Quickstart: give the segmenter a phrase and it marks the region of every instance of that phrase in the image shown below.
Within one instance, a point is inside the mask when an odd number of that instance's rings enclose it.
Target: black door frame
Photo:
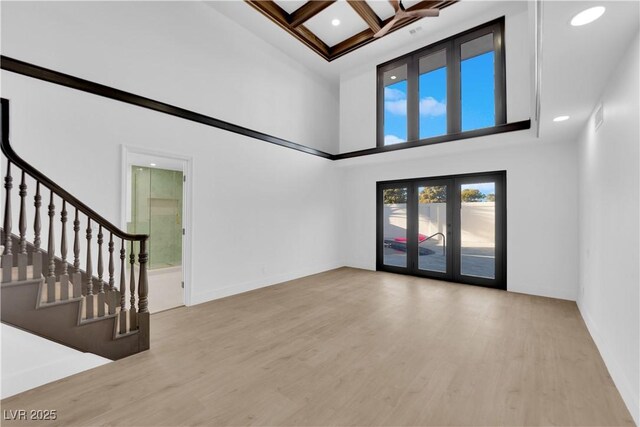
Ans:
[[[507,290],[507,216],[506,171],[487,172],[383,181],[376,183],[376,270],[425,277],[454,282]],[[461,206],[460,185],[484,182],[488,179],[494,180],[496,188],[495,228],[495,279],[491,279],[460,274],[459,250],[460,246],[460,213]],[[447,185],[447,208],[447,234],[446,238],[447,264],[447,273],[419,269],[417,263],[418,255],[417,251],[418,227],[417,210],[418,206],[416,194],[418,186]],[[383,189],[407,188],[407,267],[398,267],[384,264],[384,246]]]

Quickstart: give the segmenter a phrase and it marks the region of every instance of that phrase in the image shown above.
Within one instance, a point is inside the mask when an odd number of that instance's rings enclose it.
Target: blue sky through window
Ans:
[[[461,61],[461,87],[462,121],[462,131],[466,131],[476,129],[495,126],[495,100],[494,95],[495,91],[494,66],[494,52],[492,51]]]
[[[390,145],[407,141],[407,81],[404,80],[385,87],[384,92],[384,145]]]
[[[420,117],[419,122],[419,138],[421,139],[446,134],[447,130],[446,101],[447,84],[446,77],[446,66],[420,75],[419,80],[419,97],[420,101],[419,108]]]
[[[461,95],[462,131],[466,131],[481,128],[495,126],[495,101],[494,52],[490,51],[461,61]],[[446,134],[447,130],[446,101],[447,85],[447,76],[446,67],[442,67],[419,76],[419,96],[420,102],[419,135],[420,139]],[[385,87],[384,94],[384,145],[390,145],[407,141],[407,81],[404,80]]]

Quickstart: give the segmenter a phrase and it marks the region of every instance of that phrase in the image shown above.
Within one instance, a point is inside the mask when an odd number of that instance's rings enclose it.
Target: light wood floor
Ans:
[[[411,277],[344,268],[189,308],[185,307],[152,315],[152,350],[39,388],[2,401],[2,409],[57,409],[59,426],[121,425],[142,426],[211,425],[317,425],[632,425],[632,421],[579,314],[575,303]],[[3,421],[2,425],[25,425],[29,423]]]

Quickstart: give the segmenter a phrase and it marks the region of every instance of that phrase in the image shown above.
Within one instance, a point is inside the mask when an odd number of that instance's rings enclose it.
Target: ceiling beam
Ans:
[[[371,30],[375,33],[381,30],[381,21],[370,6],[364,1],[360,0],[346,0],[349,4],[368,25]]]
[[[371,11],[376,20],[374,21],[365,9],[371,9],[364,0],[347,0],[353,9],[366,21],[369,26],[366,30],[362,31],[335,45],[330,47],[306,27],[302,23],[314,16],[337,0],[325,1],[316,0],[309,1],[292,14],[289,14],[272,0],[244,0],[250,5],[317,53],[327,61],[331,61],[363,46],[375,40],[374,35],[377,29],[385,26],[393,17],[382,21]],[[459,0],[429,0],[420,2],[407,9],[409,11],[428,8],[436,8],[441,10],[458,2]],[[422,18],[401,19],[389,32],[398,30]]]
[[[329,62],[330,60],[330,48],[320,39],[305,27],[301,25],[294,29],[290,24],[291,19],[289,14],[274,2],[269,0],[245,0],[245,2],[266,16],[279,26],[313,50]]]
[[[312,1],[309,1],[295,11],[290,15],[290,22],[291,27],[295,28],[299,26],[335,2],[337,0],[331,0],[325,1],[316,0]]]
[[[374,32],[368,28],[331,47],[330,56],[332,60],[352,51],[365,44],[373,40]]]
[[[301,25],[294,29],[294,30],[299,37],[302,37],[307,45],[317,52],[323,52],[320,54],[326,58],[324,59],[330,60],[330,48],[318,37],[314,33],[304,26]]]
[[[330,52],[330,57],[329,61],[333,60],[357,49],[375,40],[374,33],[371,29],[367,29],[331,47]],[[416,4],[406,10],[413,10],[425,8],[434,8],[443,9],[458,2],[460,0],[448,0],[444,1],[423,1]],[[393,32],[413,23],[422,18],[412,18],[399,21],[387,34]],[[386,25],[394,17],[389,17],[389,18],[381,22],[381,26]]]
[[[288,26],[290,18],[288,13],[273,1],[246,0],[244,1],[268,17],[273,21],[281,26]]]

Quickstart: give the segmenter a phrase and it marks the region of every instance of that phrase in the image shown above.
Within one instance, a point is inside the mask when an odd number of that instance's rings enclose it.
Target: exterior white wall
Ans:
[[[374,270],[376,253],[376,182],[390,180],[503,170],[507,170],[507,285],[509,291],[573,300],[577,298],[577,175],[576,146],[573,142],[543,141],[534,138],[530,132],[518,132],[394,152],[338,161],[344,170],[343,197],[343,224],[345,264],[354,267]]]
[[[113,223],[119,225],[121,217],[121,150],[123,144],[165,152],[192,156],[192,267],[191,300],[192,304],[335,268],[341,265],[339,254],[337,172],[331,161],[171,116],[3,71],[2,76],[2,96],[10,99],[11,139],[15,152]]]
[[[578,303],[582,314],[615,383],[636,422],[640,424],[640,275],[639,172],[640,164],[639,97],[639,38],[636,34],[623,60],[611,77],[601,99],[604,107],[604,124],[596,130],[592,116],[579,140],[579,226],[580,232],[579,255],[579,279],[580,289]]]
[[[526,2],[501,2],[500,7],[486,11],[468,20],[459,22],[443,31],[432,33],[419,40],[419,44],[404,52],[396,52],[375,62],[364,64],[356,69],[342,74],[340,82],[340,153],[376,147],[376,85],[377,77],[376,66],[416,49],[423,47],[505,15],[505,40],[507,99],[507,122],[513,122],[529,119],[531,115],[531,71],[532,67],[530,53],[532,48],[529,31],[529,16]]]
[[[2,2],[2,54],[11,57],[178,106],[334,154],[338,148],[338,86],[326,81],[282,52],[202,2],[185,1],[169,2],[46,2]]]
[[[462,226],[461,239],[465,246],[474,246],[495,243],[495,202],[474,202],[470,203],[462,202],[461,220]],[[419,233],[429,236],[439,232],[447,233],[446,203],[418,204],[418,215]],[[383,208],[383,233],[385,238],[407,238],[407,219],[406,204],[385,204]],[[439,241],[441,237],[436,237],[435,241]]]

